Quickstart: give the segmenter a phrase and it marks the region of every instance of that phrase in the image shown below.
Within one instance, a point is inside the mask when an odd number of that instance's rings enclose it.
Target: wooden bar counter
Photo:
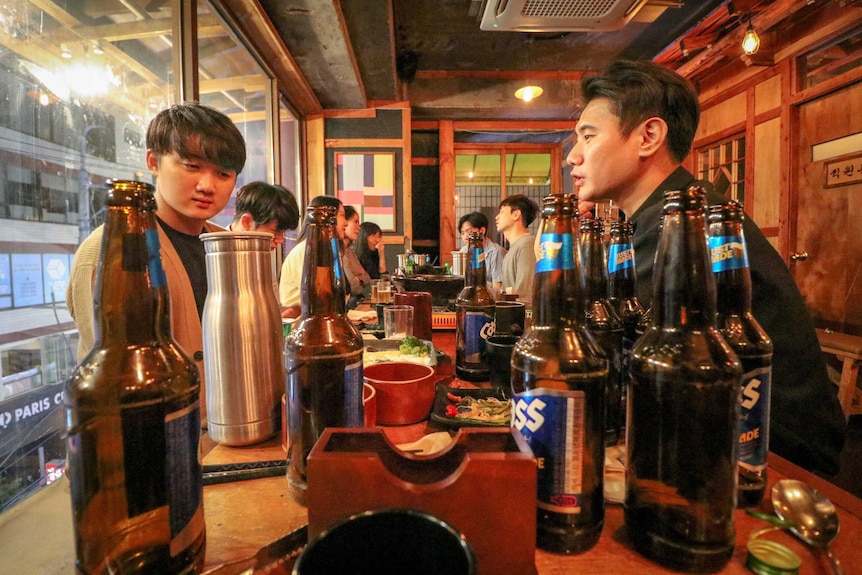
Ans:
[[[262,571],[253,570],[263,554],[285,548],[285,536],[307,525],[307,510],[291,498],[284,475],[209,485],[204,488],[207,545],[205,571],[209,575],[236,575],[242,573],[290,573],[285,564]],[[73,571],[74,555],[68,480],[62,479],[0,516],[0,573],[69,573]],[[539,575],[600,574],[648,574],[673,573],[638,555],[629,544],[623,523],[622,505],[607,504],[602,537],[594,548],[580,555],[566,556],[536,551],[535,562]],[[840,534],[831,547],[848,575],[862,571],[862,500],[771,453],[769,463],[769,485],[783,478],[798,479],[816,487],[833,501],[840,517]],[[203,465],[274,460],[284,459],[285,453],[278,438],[253,447],[231,448],[217,445],[205,436],[202,441]],[[721,574],[750,573],[745,566],[748,540],[751,532],[768,525],[738,509],[736,513],[736,548],[732,558]],[[802,575],[832,573],[825,560],[787,532],[774,531],[763,536],[787,546],[802,558]],[[395,444],[412,441],[431,431],[440,431],[428,422],[406,426],[384,428],[387,437]],[[449,352],[454,351],[454,333],[435,333],[434,341],[437,348]],[[766,497],[759,510],[771,512],[773,508]],[[491,529],[504,530],[507,525],[490,525]]]
[[[241,570],[224,568],[225,564],[250,567],[255,551],[307,523],[306,510],[291,499],[284,476],[205,487],[205,508],[207,528],[207,570],[214,575],[227,575]],[[574,573],[616,574],[620,573],[645,574],[674,573],[642,557],[629,544],[623,523],[622,505],[607,504],[602,536],[594,548],[580,555],[564,556],[536,550],[536,567],[540,575],[566,575]],[[782,479],[791,478],[809,483],[830,498],[837,508],[840,519],[840,534],[831,547],[848,574],[862,572],[862,501],[822,479],[771,453],[769,465],[769,486]],[[275,459],[285,456],[279,441],[273,440],[262,446],[238,449],[215,446],[205,457],[204,464]],[[752,532],[768,524],[739,510],[736,514],[736,549],[730,562],[721,573],[726,574],[752,573],[745,567],[748,539]],[[802,558],[801,575],[832,573],[826,560],[787,532],[773,531],[762,537],[782,543]],[[387,437],[395,444],[413,441],[423,434],[439,430],[426,422],[407,426],[383,427]],[[434,346],[451,354],[454,350],[454,334],[450,332],[434,332]],[[760,511],[773,512],[768,493]],[[498,525],[494,529],[505,529],[505,525]]]

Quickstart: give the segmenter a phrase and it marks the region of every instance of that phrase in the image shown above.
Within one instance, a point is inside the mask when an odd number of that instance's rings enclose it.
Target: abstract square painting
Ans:
[[[362,222],[369,221],[378,224],[383,231],[396,231],[395,152],[336,152],[334,156],[336,173],[335,182],[336,196],[346,205],[351,205],[356,208]]]

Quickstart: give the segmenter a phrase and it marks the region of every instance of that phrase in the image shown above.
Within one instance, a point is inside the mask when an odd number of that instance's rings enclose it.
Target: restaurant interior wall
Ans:
[[[735,153],[745,158],[741,169],[745,208],[790,266],[817,326],[852,335],[862,335],[862,288],[858,279],[862,274],[862,241],[851,231],[862,217],[862,204],[858,200],[862,181],[830,186],[827,182],[827,164],[859,165],[862,152],[858,103],[862,89],[862,27],[839,10],[826,19],[771,39],[772,65],[747,65],[743,59],[729,64],[698,80],[702,106],[702,118],[695,142],[695,158],[735,139],[744,140],[744,148]],[[835,147],[827,154],[815,158],[814,149],[839,140],[858,143]]]
[[[107,180],[122,178],[154,182],[145,165],[145,128],[154,114],[175,102],[179,84],[195,84],[172,69],[183,44],[172,37],[176,15],[171,9],[188,6],[198,11],[198,28],[190,32],[196,41],[184,49],[196,52],[199,93],[195,98],[230,115],[249,143],[249,160],[237,186],[253,179],[273,181],[284,175],[290,189],[301,197],[299,123],[288,102],[280,102],[278,84],[216,4],[203,0],[181,0],[135,11],[121,0],[68,2],[49,11],[36,1],[19,0],[0,6],[0,102],[0,218],[3,230],[0,242],[0,420],[7,423],[0,427],[0,506],[4,507],[43,485],[63,469],[54,460],[63,458],[60,425],[45,424],[62,418],[62,384],[76,364],[77,333],[64,301],[72,258],[79,242],[103,221]],[[274,160],[275,140],[281,136],[281,158]],[[232,214],[224,213],[220,219],[224,224]],[[64,44],[71,58],[62,57]]]

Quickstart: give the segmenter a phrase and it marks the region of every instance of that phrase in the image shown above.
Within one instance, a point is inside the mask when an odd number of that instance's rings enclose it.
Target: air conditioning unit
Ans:
[[[547,32],[559,32],[580,31],[591,32],[620,30],[646,5],[652,3],[665,6],[682,4],[678,2],[640,0],[486,0],[481,16],[480,29],[486,31]]]

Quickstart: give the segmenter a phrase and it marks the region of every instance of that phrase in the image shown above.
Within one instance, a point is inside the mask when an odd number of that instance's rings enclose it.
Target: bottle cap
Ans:
[[[802,561],[798,555],[785,546],[774,541],[758,538],[765,533],[782,529],[778,527],[767,527],[753,531],[747,544],[748,552],[746,566],[755,573],[762,575],[798,575]]]

